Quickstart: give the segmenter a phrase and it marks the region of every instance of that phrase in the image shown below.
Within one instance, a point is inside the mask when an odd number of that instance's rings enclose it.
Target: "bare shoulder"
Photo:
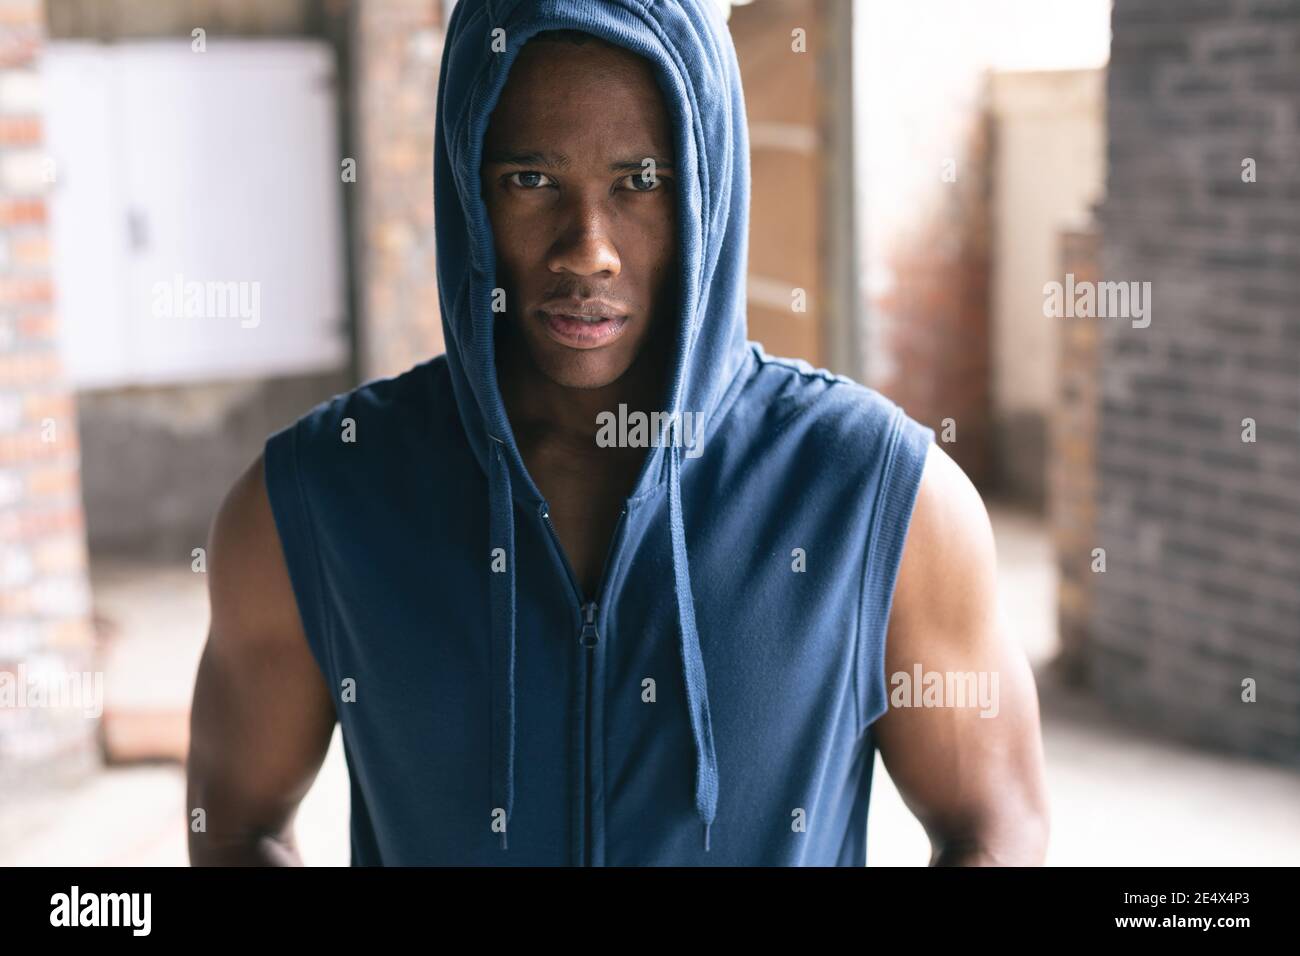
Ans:
[[[330,744],[336,717],[329,688],[307,645],[263,475],[263,460],[260,455],[231,486],[212,523],[208,545],[208,578],[212,623],[195,682],[187,772],[187,805],[207,810],[208,829],[188,833],[191,859],[195,864],[246,863],[284,865],[300,863],[291,833],[294,809],[310,787]]]
[[[925,635],[968,637],[979,632],[979,625],[991,624],[996,614],[996,549],[989,517],[982,498],[966,474],[938,444],[931,444],[917,493],[896,582],[891,617],[891,634],[904,634],[923,624]]]
[[[263,642],[275,639],[302,642],[301,622],[265,483],[263,457],[260,453],[229,489],[213,521],[208,545],[209,588],[212,610],[212,632],[223,640]]]

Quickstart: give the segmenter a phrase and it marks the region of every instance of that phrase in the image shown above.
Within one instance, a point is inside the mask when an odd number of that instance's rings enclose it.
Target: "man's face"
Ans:
[[[556,384],[576,388],[601,388],[624,375],[673,307],[676,289],[675,187],[670,122],[650,64],[627,51],[594,40],[582,45],[536,41],[525,45],[512,68],[485,135],[481,184],[495,239],[500,281],[506,290],[506,314],[536,367]]]

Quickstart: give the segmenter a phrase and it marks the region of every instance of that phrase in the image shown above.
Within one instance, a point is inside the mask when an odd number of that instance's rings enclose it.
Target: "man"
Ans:
[[[1025,659],[996,625],[994,543],[980,496],[924,429],[877,392],[746,343],[744,303],[749,176],[744,109],[733,47],[709,0],[644,5],[574,0],[546,5],[461,1],[451,21],[442,68],[435,163],[438,268],[447,354],[332,399],[276,435],[231,492],[215,520],[209,554],[213,621],[195,692],[189,802],[207,821],[189,840],[194,863],[298,864],[291,823],[340,721],[351,781],[353,864],[862,865],[874,749],[931,837],[935,864],[1041,863],[1047,834],[1036,695]],[[994,707],[907,692],[891,676],[959,673],[994,677]]]

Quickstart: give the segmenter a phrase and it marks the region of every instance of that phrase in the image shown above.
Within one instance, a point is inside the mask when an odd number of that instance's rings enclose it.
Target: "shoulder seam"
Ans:
[[[789,359],[770,355],[755,348],[754,353],[756,359],[760,366],[774,366],[797,374],[806,379],[816,379],[835,384],[845,384],[858,385],[853,380],[825,369],[809,367],[803,368]]]
[[[865,551],[858,624],[860,648],[874,635],[866,627],[878,623],[880,656],[878,667],[883,706],[888,710],[889,676],[887,671],[888,631],[897,579],[910,528],[910,520],[933,440],[933,431],[911,419],[902,407],[895,405],[891,423]],[[873,673],[863,673],[859,706],[864,708],[871,704],[870,693],[875,686]],[[870,715],[859,711],[859,732],[866,730],[881,714]],[[879,582],[879,608],[868,604],[872,582]],[[882,568],[879,561],[883,550],[888,563]],[[898,521],[897,527],[885,523]]]
[[[331,673],[326,677],[331,685],[331,700],[335,690],[332,685],[337,671],[334,653],[335,637],[333,622],[324,603],[324,576],[310,503],[301,477],[301,458],[298,447],[300,430],[295,424],[290,435],[290,445],[292,452],[292,477],[303,519],[303,533],[309,545],[311,566],[315,583],[316,612],[324,632],[321,636],[324,642],[326,656]]]
[[[856,621],[857,634],[854,646],[855,659],[854,664],[855,706],[857,713],[857,726],[860,733],[863,723],[866,688],[863,684],[861,672],[865,663],[863,659],[863,644],[867,636],[864,632],[864,619],[866,615],[867,582],[870,577],[885,497],[896,451],[901,438],[903,425],[901,408],[897,408],[892,415],[885,445],[884,459],[881,464],[881,476],[872,506],[871,518],[863,548],[863,560],[859,577],[860,588]],[[882,658],[881,667],[885,666]]]

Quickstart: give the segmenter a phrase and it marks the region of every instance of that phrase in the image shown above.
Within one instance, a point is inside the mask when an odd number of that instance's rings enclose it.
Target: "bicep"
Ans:
[[[190,810],[203,809],[207,833],[191,831],[191,845],[237,843],[263,834],[277,835],[287,829],[297,805],[312,784],[328,749],[336,717],[331,692],[306,640],[266,494],[260,457],[235,484],[214,521],[209,544],[209,586],[212,614],[209,637],[200,662],[192,708],[188,769]]]
[[[1001,625],[997,604],[996,551],[986,511],[971,482],[937,445],[931,447],[900,566],[886,642],[886,671],[890,708],[872,727],[883,761],[906,804],[926,828],[936,846],[961,841],[1021,844],[1019,851],[1039,837],[1029,831],[1046,817],[1037,697],[1033,677],[1024,654]]]

